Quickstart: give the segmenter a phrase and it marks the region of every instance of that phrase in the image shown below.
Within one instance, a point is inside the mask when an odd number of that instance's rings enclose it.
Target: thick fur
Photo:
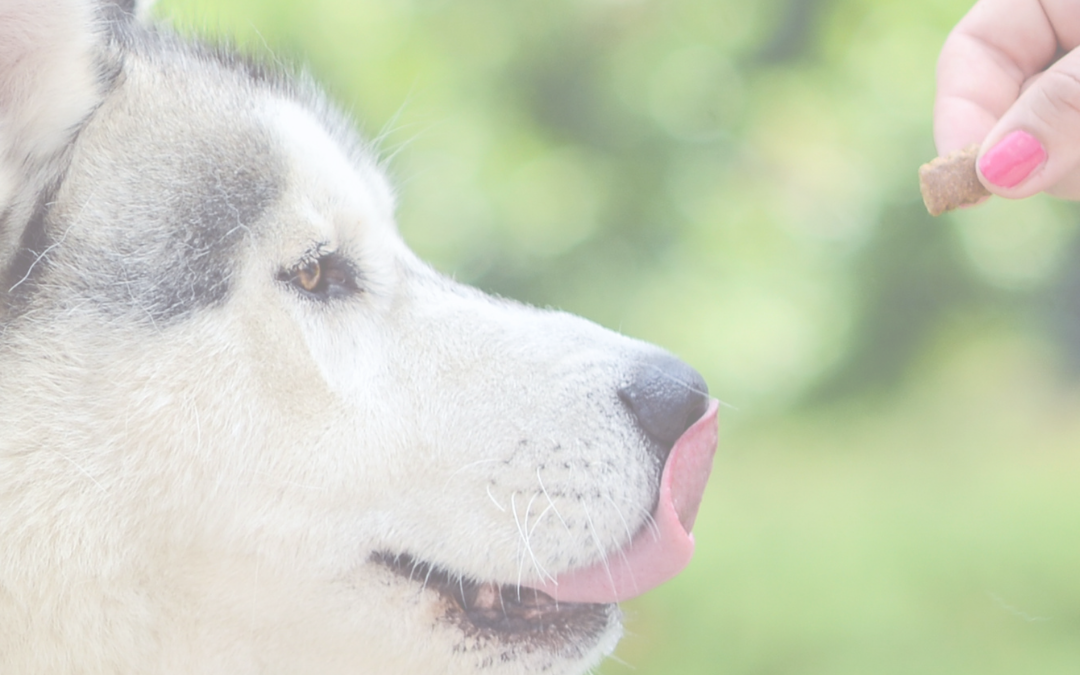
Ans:
[[[617,392],[657,350],[577,318],[494,299],[443,278],[412,256],[394,229],[392,192],[365,146],[313,86],[209,47],[190,44],[137,18],[146,8],[101,0],[0,0],[0,551],[0,672],[13,674],[304,673],[583,673],[613,649],[621,630],[616,606],[600,606],[586,623],[569,622],[540,633],[490,632],[455,617],[444,594],[391,568],[387,560],[412,560],[424,574],[515,587],[601,560],[647,526],[661,466]],[[301,276],[316,260],[330,282],[311,291]]]

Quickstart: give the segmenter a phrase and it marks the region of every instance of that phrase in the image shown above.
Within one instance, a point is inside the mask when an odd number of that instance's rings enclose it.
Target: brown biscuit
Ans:
[[[990,194],[978,179],[976,168],[976,159],[980,145],[974,144],[960,150],[955,151],[944,157],[939,157],[919,168],[920,188],[925,205],[931,215],[936,216],[959,207],[976,203]]]

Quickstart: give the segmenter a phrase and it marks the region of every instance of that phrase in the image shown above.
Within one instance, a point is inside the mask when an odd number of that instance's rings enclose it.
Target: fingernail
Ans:
[[[1008,134],[982,156],[979,162],[980,173],[991,183],[1001,188],[1011,188],[1017,186],[1045,161],[1047,154],[1040,142],[1025,131],[1017,130]]]

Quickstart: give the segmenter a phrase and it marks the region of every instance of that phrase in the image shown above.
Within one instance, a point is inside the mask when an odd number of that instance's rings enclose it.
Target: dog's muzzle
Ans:
[[[653,525],[640,530],[622,550],[610,552],[605,559],[591,566],[569,571],[534,587],[558,601],[573,603],[609,603],[620,602],[645,592],[674,577],[689,563],[695,545],[691,532],[710,473],[717,444],[717,414],[720,403],[709,398],[705,382],[697,372],[674,357],[664,355],[643,361],[631,382],[619,390],[619,396],[652,442],[651,448],[663,467],[658,501],[653,516]]]

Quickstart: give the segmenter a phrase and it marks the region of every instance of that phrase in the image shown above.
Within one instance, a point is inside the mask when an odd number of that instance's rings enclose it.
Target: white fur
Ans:
[[[644,442],[615,394],[638,358],[655,350],[577,318],[493,299],[440,277],[412,256],[394,230],[392,193],[372,162],[355,159],[305,107],[217,75],[208,81],[164,80],[159,64],[129,54],[122,86],[107,95],[99,91],[90,64],[106,52],[96,27],[92,3],[72,0],[3,0],[0,6],[0,147],[3,151],[2,204],[29,210],[35,176],[18,157],[66,155],[71,163],[52,211],[65,228],[47,253],[49,270],[30,307],[0,318],[0,672],[24,675],[67,673],[320,673],[583,673],[613,648],[621,632],[615,614],[601,633],[551,644],[503,641],[448,623],[440,595],[371,561],[373,552],[408,553],[468,579],[512,585],[533,583],[610,556],[648,521],[657,475]],[[139,234],[163,227],[170,205],[186,196],[170,193],[171,177],[203,131],[226,123],[231,131],[259,129],[284,165],[281,194],[237,250],[229,299],[171,323],[144,320],[103,295],[78,294],[118,268],[103,266],[103,250],[127,237],[114,209],[150,199]],[[275,277],[316,245],[348,252],[363,268],[363,290],[356,298],[320,305]],[[0,231],[0,263],[10,259],[20,233]],[[93,110],[75,145],[70,131]],[[131,258],[123,270],[154,262]]]

